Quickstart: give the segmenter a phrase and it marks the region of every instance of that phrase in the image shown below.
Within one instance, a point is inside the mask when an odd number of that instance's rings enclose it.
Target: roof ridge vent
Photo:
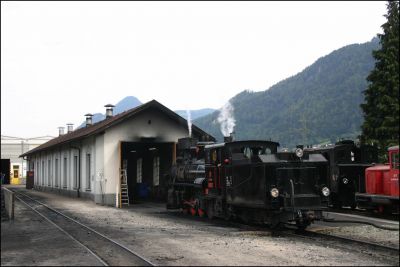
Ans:
[[[64,135],[64,127],[58,127],[59,131],[59,136]]]
[[[74,124],[70,123],[65,124],[67,125],[67,133],[71,133],[73,130],[73,125]]]
[[[92,120],[93,114],[89,113],[88,113],[83,116],[86,116],[86,127],[90,126],[91,124],[92,126]]]
[[[115,106],[111,104],[108,104],[103,107],[106,107],[106,119],[112,117],[113,115],[113,109]]]

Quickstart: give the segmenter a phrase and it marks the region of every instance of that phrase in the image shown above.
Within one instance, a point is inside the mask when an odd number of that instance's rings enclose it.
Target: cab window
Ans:
[[[393,153],[391,157],[391,161],[392,169],[399,169],[399,153]]]
[[[252,154],[252,151],[250,147],[245,147],[243,151],[244,156],[247,158],[251,158]]]

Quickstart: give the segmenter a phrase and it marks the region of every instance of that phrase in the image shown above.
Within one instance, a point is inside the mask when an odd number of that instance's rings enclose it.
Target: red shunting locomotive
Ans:
[[[375,209],[380,212],[395,213],[399,213],[399,146],[395,146],[388,148],[389,163],[382,165],[377,165],[365,169],[365,175],[366,193],[356,193],[356,201],[359,208],[371,209],[371,210]]]

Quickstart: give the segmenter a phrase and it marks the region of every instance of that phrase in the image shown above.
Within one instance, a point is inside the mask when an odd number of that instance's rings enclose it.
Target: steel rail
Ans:
[[[330,238],[348,243],[355,243],[369,247],[374,249],[374,250],[378,249],[379,250],[389,251],[395,253],[397,254],[395,255],[399,255],[399,248],[390,247],[385,245],[364,241],[349,238],[333,235],[329,235],[312,231],[308,231],[306,230],[307,235],[312,235],[310,236],[316,237],[327,238],[327,236],[329,236],[328,238]]]
[[[332,213],[336,213],[345,215],[349,215],[364,216],[379,220],[380,219],[396,222],[400,221],[399,220],[399,214],[386,214],[374,213],[371,211],[358,209],[339,208],[335,208],[329,207],[327,211],[325,212]]]
[[[95,253],[89,248],[83,244],[78,240],[71,235],[59,226],[45,216],[27,203],[19,197],[16,194],[16,198],[20,201],[25,205],[31,209],[40,216],[42,217],[52,225],[54,226],[69,237],[76,242],[90,253],[105,266],[110,266],[105,262]]]
[[[356,244],[363,247],[368,249],[370,253],[372,250],[373,252],[383,256],[389,256],[395,258],[399,256],[399,248],[390,247],[388,246],[370,242],[349,238],[328,234],[321,233],[313,231],[307,230],[301,230],[303,231],[296,230],[293,232],[288,232],[287,230],[293,231],[293,229],[286,228],[286,231],[282,231],[281,234],[299,237],[320,241],[316,239],[327,240],[333,242],[339,243],[339,245],[334,244],[330,244],[331,246],[343,249],[343,244],[352,245]]]
[[[50,207],[44,203],[38,200],[34,199],[28,195],[22,193],[17,191],[14,191],[15,193],[23,196],[37,203],[51,211],[75,223],[100,236],[110,242],[116,245],[131,254],[143,261],[140,265],[156,266],[155,265],[147,259],[141,256],[137,253],[116,241],[102,234],[88,226],[66,215],[61,212],[54,209]],[[49,219],[47,218],[43,215],[40,216],[44,217],[55,225],[57,225]],[[40,214],[35,208],[32,208],[32,209]],[[103,264],[108,265],[105,261]],[[61,228],[57,226],[57,228],[61,229]],[[86,246],[82,244],[82,245],[86,247]],[[97,258],[99,257],[98,255]]]

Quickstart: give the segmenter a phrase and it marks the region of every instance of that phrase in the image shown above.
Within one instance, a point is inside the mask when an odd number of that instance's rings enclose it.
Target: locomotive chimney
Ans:
[[[234,140],[234,132],[230,133],[230,136],[224,136],[224,141],[225,143],[229,142],[233,142]]]
[[[103,107],[106,107],[106,118],[109,118],[113,116],[113,109],[115,106],[111,104],[108,104]]]

